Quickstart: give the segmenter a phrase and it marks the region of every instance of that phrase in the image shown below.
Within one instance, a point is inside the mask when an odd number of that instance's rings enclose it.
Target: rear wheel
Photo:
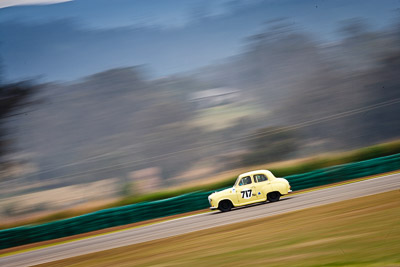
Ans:
[[[268,201],[273,202],[279,201],[281,196],[282,195],[278,192],[271,192],[267,194],[267,197]]]
[[[219,204],[218,209],[222,212],[226,212],[231,210],[233,205],[232,204],[230,201],[226,200],[222,201]]]

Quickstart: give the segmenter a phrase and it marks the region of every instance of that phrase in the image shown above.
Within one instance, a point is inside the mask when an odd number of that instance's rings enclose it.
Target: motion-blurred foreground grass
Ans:
[[[174,237],[119,248],[72,258],[41,265],[39,266],[234,266],[256,265],[260,266],[400,266],[400,191],[395,191],[374,195],[270,217],[233,224]]]

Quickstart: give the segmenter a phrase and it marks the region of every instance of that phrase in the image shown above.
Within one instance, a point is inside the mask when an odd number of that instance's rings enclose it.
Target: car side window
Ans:
[[[250,176],[245,176],[247,177],[243,177],[240,181],[238,185],[241,186],[245,185],[250,184],[252,183],[251,178]]]
[[[263,182],[268,180],[266,176],[263,174],[258,174],[254,175],[254,178],[255,182]]]

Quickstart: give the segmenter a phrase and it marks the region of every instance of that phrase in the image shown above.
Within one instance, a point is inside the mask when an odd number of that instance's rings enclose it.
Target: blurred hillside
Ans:
[[[361,20],[344,21],[338,32],[338,42],[324,43],[310,33],[301,31],[284,21],[272,22],[258,35],[249,37],[243,53],[222,62],[189,72],[156,79],[148,78],[146,70],[141,66],[110,69],[70,83],[44,83],[32,98],[38,104],[21,108],[25,115],[7,118],[6,123],[12,138],[10,149],[3,159],[8,165],[1,173],[0,190],[1,198],[77,184],[89,185],[108,178],[114,183],[102,183],[109,189],[110,197],[127,194],[137,194],[195,179],[209,178],[218,173],[231,168],[308,156],[318,153],[351,149],[398,138],[400,134],[400,75],[400,31],[398,25],[374,32]],[[143,180],[152,182],[150,188],[143,188]]]

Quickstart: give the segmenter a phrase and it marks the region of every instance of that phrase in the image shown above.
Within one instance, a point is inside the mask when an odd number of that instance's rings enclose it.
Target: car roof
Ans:
[[[239,177],[241,178],[247,176],[251,176],[255,174],[261,174],[272,173],[268,170],[255,170],[253,171],[252,171],[240,174]]]

